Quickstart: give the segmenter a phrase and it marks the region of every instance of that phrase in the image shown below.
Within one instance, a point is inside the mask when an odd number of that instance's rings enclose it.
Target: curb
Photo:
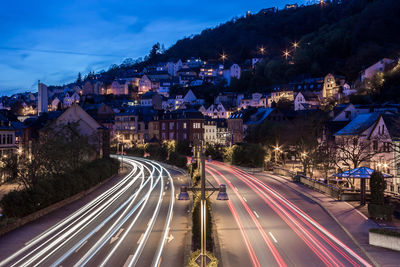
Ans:
[[[370,260],[374,266],[380,266],[374,259],[359,243],[354,237],[334,215],[326,208],[314,197],[291,186],[287,183],[283,183],[283,182],[271,176],[269,176],[273,179],[281,183],[286,185],[292,189],[308,198],[317,204],[331,217],[332,217],[335,221],[348,236],[359,248],[364,254]]]

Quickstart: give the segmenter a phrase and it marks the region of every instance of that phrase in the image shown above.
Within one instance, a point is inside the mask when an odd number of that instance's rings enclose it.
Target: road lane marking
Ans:
[[[169,189],[168,188],[168,186],[165,186],[165,190]]]
[[[163,196],[165,196],[166,192],[163,192]]]
[[[76,254],[88,241],[87,240],[83,243],[82,244],[82,245],[78,247],[75,251]]]
[[[128,267],[129,266],[132,259],[134,255],[130,255],[127,259],[124,265],[122,266],[124,267]]]
[[[167,237],[167,242],[170,243],[174,238],[174,237],[171,233],[169,237]]]
[[[247,202],[247,199],[244,197],[242,197],[245,202]]]
[[[119,237],[124,230],[124,228],[121,228],[115,236],[111,238],[110,243],[111,244],[117,240],[119,239]]]
[[[138,241],[137,240],[137,244],[139,244],[143,238],[144,234],[145,233],[142,233]]]
[[[269,234],[275,243],[279,243],[278,242],[277,240],[271,232],[269,232]]]
[[[257,218],[259,218],[259,216],[256,211],[253,210],[254,213]]]
[[[235,185],[235,190],[238,191],[239,191],[237,187]]]

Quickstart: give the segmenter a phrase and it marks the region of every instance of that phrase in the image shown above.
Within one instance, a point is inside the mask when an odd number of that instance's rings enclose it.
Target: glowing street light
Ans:
[[[286,59],[287,61],[289,56],[290,56],[290,52],[288,50],[284,50],[286,51],[283,51],[283,55]]]
[[[259,49],[260,54],[264,55],[265,53],[265,49],[262,45]]]
[[[227,55],[223,52],[221,55],[221,59],[223,62],[224,64],[224,62],[227,58]]]
[[[293,47],[295,50],[299,47],[299,43],[295,41],[295,42],[292,43]]]
[[[275,156],[275,163],[277,163],[277,153],[281,152],[280,147],[278,145],[274,148]]]

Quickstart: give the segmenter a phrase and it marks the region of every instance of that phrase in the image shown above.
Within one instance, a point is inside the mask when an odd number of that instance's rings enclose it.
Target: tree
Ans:
[[[384,203],[384,192],[386,188],[386,182],[382,173],[378,171],[374,171],[370,178],[371,201],[371,203],[376,204],[383,205]]]
[[[337,164],[340,170],[342,165],[347,166],[349,170],[360,167],[361,164],[370,160],[376,155],[380,153],[380,151],[371,149],[371,145],[370,141],[364,139],[359,136],[343,136],[337,139],[336,146]],[[352,180],[348,179],[349,183],[354,187],[354,177]]]
[[[157,42],[157,43],[153,45],[152,49],[151,49],[149,54],[149,58],[148,60],[152,63],[156,62],[158,58],[161,53],[161,48],[160,43]]]
[[[76,82],[77,83],[79,84],[82,83],[82,76],[80,72],[79,71],[78,76]]]
[[[32,188],[41,180],[61,175],[72,170],[76,169],[92,159],[95,152],[93,145],[97,137],[90,137],[84,136],[79,133],[79,123],[70,123],[70,124],[47,127],[40,132],[40,142],[33,142],[28,153],[26,150],[19,158],[19,172],[15,173],[17,182],[27,188]]]
[[[336,149],[334,145],[328,143],[324,143],[319,146],[316,154],[315,161],[320,170],[323,172],[325,180],[326,179],[328,179],[328,175],[330,171],[335,169],[335,167],[337,164]]]

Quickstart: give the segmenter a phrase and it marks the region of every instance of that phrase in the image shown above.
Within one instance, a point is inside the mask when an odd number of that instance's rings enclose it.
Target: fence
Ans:
[[[311,187],[316,190],[329,195],[332,196],[332,197],[340,200],[341,198],[341,190],[338,188],[331,185],[326,184],[318,180],[310,178],[304,176],[300,176],[300,182],[305,185]]]

